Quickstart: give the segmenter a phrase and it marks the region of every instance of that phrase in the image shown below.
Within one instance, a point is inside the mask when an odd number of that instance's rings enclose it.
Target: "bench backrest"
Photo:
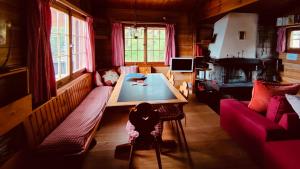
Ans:
[[[27,135],[29,147],[33,148],[38,145],[71,113],[80,103],[88,94],[92,89],[93,86],[91,73],[86,73],[71,82],[58,90],[58,95],[34,110],[31,114],[24,122],[25,130]]]

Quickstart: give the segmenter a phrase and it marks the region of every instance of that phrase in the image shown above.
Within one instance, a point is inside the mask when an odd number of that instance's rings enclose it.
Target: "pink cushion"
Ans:
[[[248,106],[251,109],[257,112],[266,112],[268,105],[269,102],[272,96],[278,95],[291,94],[295,94],[299,91],[300,87],[300,84],[286,84],[268,83],[260,81],[254,81],[254,84],[252,93],[252,97],[250,102]]]
[[[110,86],[111,86],[115,85],[119,77],[118,73],[114,70],[113,69],[111,70],[105,71],[105,72],[102,77],[105,84],[105,85]]]
[[[281,118],[284,113],[293,112],[292,108],[287,101],[285,97],[286,96],[273,96],[270,101],[268,105],[268,107],[266,117],[267,118],[277,123],[279,122]]]
[[[96,71],[95,76],[95,85],[98,86],[96,87],[103,86],[102,79],[99,73]]]
[[[139,68],[135,65],[136,66],[121,66],[120,69],[120,73],[123,74],[133,73],[137,73],[138,69]]]
[[[38,152],[42,153],[63,155],[68,154],[80,154],[85,150],[86,142],[90,135],[96,124],[101,118],[107,102],[112,90],[112,87],[106,86],[102,86],[94,89],[89,94],[73,112],[53,131],[52,131],[38,147]]]

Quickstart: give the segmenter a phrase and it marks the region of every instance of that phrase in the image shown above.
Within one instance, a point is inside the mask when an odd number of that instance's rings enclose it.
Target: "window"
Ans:
[[[293,30],[295,31],[291,31],[290,38],[290,45],[289,43],[290,48],[300,48],[300,30]]]
[[[87,36],[86,38],[87,30],[87,25],[85,21],[72,17],[72,42],[73,40],[72,47],[72,56],[73,68],[73,72],[75,72],[81,69],[85,68],[86,62],[85,64],[86,52],[86,46]]]
[[[164,62],[165,58],[165,28],[161,27],[138,27],[137,30],[136,36],[132,36],[131,31],[132,28],[128,26],[125,26],[124,30],[125,48],[125,62],[128,63],[151,63]]]
[[[289,29],[287,32],[288,37],[287,46],[287,52],[289,52],[300,53],[300,28],[292,28],[294,29]]]
[[[69,75],[70,74],[68,65],[69,61],[69,18],[68,14],[60,11],[53,8],[51,8],[52,22],[51,34],[50,38],[52,55],[56,79],[60,79]]]
[[[55,8],[51,8],[52,22],[51,34],[50,38],[52,54],[56,80],[59,80],[63,78],[71,75],[76,72],[85,68],[86,62],[86,49],[87,35],[86,37],[87,31],[87,23],[83,20],[74,16],[71,16],[67,13],[59,10]]]

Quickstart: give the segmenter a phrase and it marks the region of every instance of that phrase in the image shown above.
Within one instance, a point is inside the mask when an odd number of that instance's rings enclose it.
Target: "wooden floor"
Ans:
[[[217,114],[207,106],[198,102],[193,95],[189,100],[189,104],[184,107],[186,115],[186,127],[183,119],[182,123],[183,123],[190,154],[183,148],[178,146],[171,151],[161,150],[165,152],[161,156],[162,162],[163,169],[183,169],[187,168],[204,169],[258,169],[258,167],[253,163],[245,152],[220,128],[219,121],[219,115]],[[100,129],[96,135],[97,143],[89,152],[83,163],[82,169],[121,169],[128,168],[128,159],[123,159],[115,158],[115,146],[122,144],[127,143],[128,137],[125,128],[126,123],[128,119],[128,112],[118,110],[105,112]],[[138,169],[153,169],[158,168],[154,150],[138,150],[134,159],[134,166]],[[176,132],[174,132],[170,123],[164,123],[163,140],[168,140],[172,139],[177,140]]]

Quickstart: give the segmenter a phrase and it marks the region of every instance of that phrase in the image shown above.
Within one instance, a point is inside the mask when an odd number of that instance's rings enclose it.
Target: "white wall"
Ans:
[[[214,28],[214,34],[218,34],[215,43],[208,45],[211,52],[211,57],[217,59],[221,58],[234,57],[238,57],[238,51],[239,53],[239,57],[248,58],[256,58],[256,47],[257,29],[258,15],[253,13],[230,13],[215,23]],[[245,40],[239,40],[239,31],[245,31],[246,35]]]

